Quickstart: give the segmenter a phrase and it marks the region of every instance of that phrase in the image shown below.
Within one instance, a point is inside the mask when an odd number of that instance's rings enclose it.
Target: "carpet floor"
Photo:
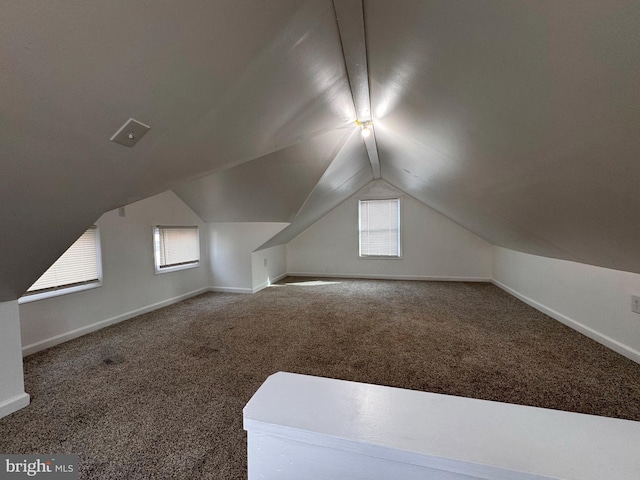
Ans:
[[[284,371],[636,420],[640,422],[640,366],[542,314],[490,284],[466,283],[289,278],[254,295],[208,293],[132,319],[25,358],[25,383],[32,400],[31,406],[0,420],[0,453],[77,453],[80,458],[80,476],[84,479],[246,479],[246,435],[242,427],[242,408],[265,379],[274,372]]]

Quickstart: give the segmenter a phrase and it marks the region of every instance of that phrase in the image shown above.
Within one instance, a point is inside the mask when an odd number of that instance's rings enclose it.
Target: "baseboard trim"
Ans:
[[[534,308],[556,320],[611,349],[637,363],[640,363],[640,352],[628,346],[577,321],[538,302],[497,280],[492,279],[492,283],[498,287]]]
[[[253,288],[235,287],[227,287],[215,286],[211,286],[208,290],[212,292],[227,293],[232,293],[249,294],[253,293]]]
[[[26,393],[22,393],[1,402],[0,403],[0,418],[2,418],[29,405],[30,401],[30,396]]]
[[[209,287],[206,287],[190,292],[159,302],[127,312],[123,314],[93,323],[89,325],[66,332],[25,346],[22,349],[23,356],[27,356],[37,352],[79,337],[106,327],[155,310],[177,303],[181,301],[210,291]]]
[[[447,276],[429,276],[407,275],[391,275],[369,274],[344,274],[320,273],[298,272],[290,272],[285,276],[310,277],[339,278],[368,279],[391,280],[405,280],[428,281],[441,281],[464,282],[491,282],[491,277],[469,277]]]
[[[256,293],[260,291],[274,283],[275,283],[288,276],[287,272],[279,275],[257,287],[253,288],[253,293]]]

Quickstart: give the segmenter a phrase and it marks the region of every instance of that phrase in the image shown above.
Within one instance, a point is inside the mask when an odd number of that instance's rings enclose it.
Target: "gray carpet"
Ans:
[[[82,479],[122,479],[171,478],[246,479],[246,442],[242,424],[242,408],[267,376],[280,370],[435,392],[623,418],[640,420],[640,366],[558,323],[489,284],[355,280],[340,280],[324,285],[309,284],[310,279],[288,279],[255,295],[205,294],[79,338],[25,359],[26,391],[33,396],[30,407],[0,420],[0,453],[78,453]]]

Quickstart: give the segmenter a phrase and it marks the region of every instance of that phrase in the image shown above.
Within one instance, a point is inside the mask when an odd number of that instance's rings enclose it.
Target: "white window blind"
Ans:
[[[179,227],[159,226],[154,229],[155,256],[156,266],[156,270],[161,271],[161,270],[184,266],[194,266],[198,264],[200,260],[198,227]]]
[[[400,257],[400,200],[396,199],[364,200],[359,201],[359,256],[364,257]]]
[[[100,272],[98,248],[98,234],[97,229],[94,225],[82,235],[28,290],[28,293],[40,292],[61,289],[100,281]]]

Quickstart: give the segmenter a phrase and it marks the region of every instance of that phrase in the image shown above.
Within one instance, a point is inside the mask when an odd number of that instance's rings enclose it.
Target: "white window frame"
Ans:
[[[190,226],[160,225],[154,226],[152,231],[154,260],[154,270],[155,274],[161,274],[200,267],[201,257],[200,234],[198,226],[188,225]],[[173,266],[163,267],[160,264],[160,230],[164,228],[169,229],[189,229],[195,230],[198,242],[198,260],[193,262]]]
[[[357,205],[358,215],[357,221],[358,245],[357,244],[358,252],[358,259],[367,260],[399,260],[403,258],[403,248],[402,244],[403,240],[403,223],[402,214],[403,216],[402,200],[401,196],[392,196],[386,197],[376,196],[374,197],[368,197],[360,198]],[[386,200],[398,200],[398,215],[398,255],[361,255],[361,206],[362,202],[377,201],[383,201]]]
[[[103,286],[102,254],[101,250],[100,229],[95,225],[89,228],[96,230],[96,247],[97,279],[83,284],[73,284],[69,286],[62,285],[50,289],[25,293],[18,301],[19,304],[28,303],[36,301],[88,290]]]

